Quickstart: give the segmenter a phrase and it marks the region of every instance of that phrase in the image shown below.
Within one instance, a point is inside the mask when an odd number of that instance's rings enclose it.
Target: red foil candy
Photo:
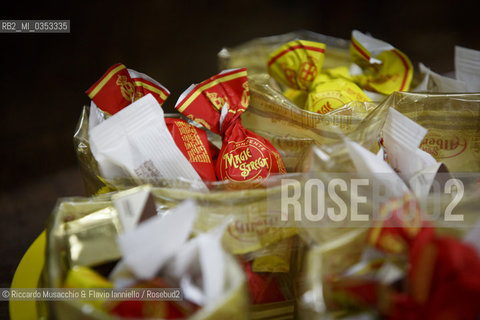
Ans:
[[[206,128],[223,137],[223,143],[216,162],[216,175],[219,180],[228,180],[242,182],[265,179],[273,173],[286,173],[286,169],[278,152],[268,140],[244,128],[241,123],[241,115],[248,107],[250,100],[246,68],[226,70],[196,85],[193,85],[182,94],[176,105],[176,109],[189,118],[201,124]]]
[[[248,261],[243,263],[247,280],[249,293],[251,297],[253,304],[273,303],[274,302],[284,301],[285,297],[281,290],[279,282],[274,273],[264,272],[266,273],[257,273],[252,270],[251,262]]]
[[[204,182],[205,181],[217,181],[214,166],[212,158],[212,154],[206,132],[196,127],[181,119],[171,118],[164,118],[168,129],[177,146],[183,154],[192,165]]]
[[[112,115],[124,108],[145,95],[151,93],[161,106],[169,95],[169,91],[158,82],[146,75],[127,68],[122,64],[115,64],[86,92],[89,96],[100,109]],[[192,165],[199,175],[204,181],[217,181],[212,157],[212,149],[207,138],[206,132],[193,126],[187,122],[181,119],[177,119],[165,118],[166,125],[174,140],[177,146]]]
[[[125,65],[118,63],[109,68],[106,72],[91,88],[86,91],[87,94],[101,110],[112,115],[124,108],[145,95],[151,93],[156,98],[161,106],[169,95],[169,91],[159,83],[150,77],[146,75],[127,68]]]
[[[389,217],[378,226],[374,226],[369,232],[367,238],[371,244],[384,251],[392,253],[402,253],[408,256],[409,263],[407,292],[392,292],[391,302],[386,311],[387,318],[393,320],[407,319],[411,320],[464,319],[477,319],[480,314],[480,257],[476,252],[474,248],[458,239],[436,234],[430,222],[423,221],[421,212],[416,198],[409,192],[403,198],[394,200],[387,206],[381,208],[379,215]],[[404,217],[415,217],[410,219]]]

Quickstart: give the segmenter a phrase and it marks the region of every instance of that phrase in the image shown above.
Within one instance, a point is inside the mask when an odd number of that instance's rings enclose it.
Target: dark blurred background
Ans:
[[[0,208],[1,227],[0,234],[0,287],[9,287],[17,265],[27,248],[44,228],[46,220],[58,197],[84,194],[72,144],[72,137],[82,106],[90,101],[84,93],[113,63],[121,62],[130,68],[146,73],[166,86],[173,93],[164,106],[171,112],[179,94],[191,84],[205,79],[217,72],[217,52],[225,46],[232,47],[256,37],[273,35],[304,29],[342,38],[349,39],[352,29],[358,29],[390,43],[408,55],[416,67],[420,61],[439,73],[453,71],[454,45],[460,45],[480,50],[477,2],[441,1],[316,1],[200,1],[132,1],[126,2],[86,1],[58,4],[42,2],[9,1],[0,3],[0,19],[71,19],[71,34],[0,34],[0,81],[2,94],[0,98],[1,171]],[[7,307],[4,301],[0,306],[0,318],[7,318]]]

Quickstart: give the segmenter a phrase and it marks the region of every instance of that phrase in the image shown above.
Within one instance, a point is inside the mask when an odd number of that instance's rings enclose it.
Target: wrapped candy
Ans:
[[[207,135],[205,131],[192,125],[183,119],[169,118],[165,118],[166,125],[173,139],[180,150],[192,165],[200,176],[203,181],[217,181],[214,166],[214,154],[218,153],[218,149],[208,141]]]
[[[122,137],[129,136],[133,139],[137,136],[142,135],[141,142],[137,142],[139,148],[143,150],[139,153],[144,155],[144,160],[152,162],[146,173],[144,169],[124,168],[119,171],[97,159],[103,179],[110,180],[124,176],[122,171],[126,171],[135,179],[145,181],[163,178],[171,178],[182,177],[188,179],[210,181],[216,180],[213,164],[212,155],[206,132],[181,119],[165,120],[161,106],[169,94],[168,90],[159,83],[146,75],[127,68],[121,64],[115,64],[86,92],[92,100],[89,119],[88,140],[93,140],[94,155],[105,160],[99,153],[111,149],[111,144],[122,145]],[[184,173],[176,172],[167,173],[160,167],[153,168],[155,160],[163,157],[153,156],[155,149],[161,150],[165,154],[169,154],[170,159],[176,159],[176,164]],[[143,143],[147,135],[157,142],[149,147]],[[107,127],[115,127],[114,122],[121,123],[124,130],[118,127],[107,130]],[[127,158],[114,160],[118,163],[128,164]],[[94,148],[99,141],[104,142],[99,150]],[[153,98],[147,104],[148,94]],[[191,172],[191,165],[197,173]],[[148,105],[155,107],[145,110]],[[109,115],[113,115],[112,119],[106,119]],[[119,113],[123,109],[131,110]],[[185,157],[190,164],[184,162]],[[157,129],[157,133],[153,134],[154,129]],[[145,157],[146,152],[151,155]],[[136,127],[132,123],[137,123]],[[103,131],[99,135],[98,131]],[[167,159],[163,158],[162,162]]]
[[[150,196],[152,186],[141,186],[120,192],[101,195],[93,198],[64,199],[59,202],[48,228],[49,243],[47,253],[46,279],[48,287],[82,287],[123,289],[162,288],[180,288],[184,298],[177,300],[159,301],[138,299],[114,300],[96,299],[92,304],[89,299],[81,301],[69,300],[50,302],[52,313],[56,318],[83,319],[108,319],[112,316],[118,318],[213,319],[222,319],[226,318],[244,319],[248,317],[248,299],[243,271],[231,255],[224,251],[220,242],[225,226],[188,238],[192,230],[193,220],[197,215],[196,206],[191,202],[183,203],[171,210],[159,210],[157,199],[153,208]],[[94,267],[99,273],[85,267],[78,268],[70,263],[65,254],[70,250],[71,244],[65,241],[64,221],[75,222],[110,207],[113,214],[118,215],[115,220],[127,225],[117,230],[116,235],[120,250],[120,262],[113,268],[103,265]],[[96,255],[99,261],[105,261],[101,256],[109,256],[108,252],[100,252],[91,250],[92,255]],[[76,245],[80,246],[88,241],[80,237]],[[135,216],[131,221],[120,216]],[[90,228],[96,224],[92,220],[90,225],[85,227]],[[99,221],[98,229],[102,227],[102,221]],[[103,277],[110,273],[108,281]],[[160,215],[155,214],[157,210],[161,211]],[[95,308],[87,307],[86,302]]]
[[[304,106],[307,110],[323,114],[339,108],[352,101],[371,101],[356,84],[349,80],[348,70],[344,67],[338,67],[328,72],[321,72],[325,50],[325,44],[310,41],[298,40],[288,43],[274,51],[269,57],[268,62],[268,68],[270,75],[279,82],[292,89],[286,91],[286,96],[299,103],[304,102]],[[303,108],[303,103],[299,105]]]
[[[248,108],[250,101],[246,69],[234,69],[224,71],[215,76],[210,78],[199,84],[190,86],[180,97],[176,105],[176,109],[189,118],[201,124],[206,128],[223,137],[223,143],[216,164],[216,172],[218,180],[228,180],[240,182],[245,182],[266,179],[270,174],[286,172],[282,159],[276,149],[264,138],[244,128],[241,123],[241,114]]]
[[[104,121],[92,129],[89,135],[91,150],[98,164],[102,177],[112,180],[119,177],[130,177],[140,184],[146,181],[164,179],[173,179],[181,177],[192,180],[198,184],[197,188],[205,188],[198,174],[189,161],[179,149],[174,141],[165,124],[163,111],[158,104],[157,100],[149,93]],[[203,148],[204,156],[208,158],[207,150]],[[200,140],[196,141],[201,145]]]
[[[86,92],[87,94],[98,107],[105,112],[112,115],[149,93],[153,95],[160,105],[166,100],[170,93],[167,89],[158,82],[145,74],[126,68],[123,64],[117,63],[109,68],[103,76],[90,88]]]
[[[453,198],[431,190],[432,181],[419,177],[425,190],[411,188],[413,179],[425,170],[433,170],[431,178],[435,177],[439,168],[446,166],[435,161],[444,161],[449,169],[476,171],[477,164],[469,159],[478,158],[473,123],[478,121],[478,94],[425,94],[395,93],[375,110],[359,127],[338,143],[320,147],[312,152],[314,160],[309,168],[314,178],[329,179],[341,170],[355,174],[366,174],[382,187],[382,195],[372,194],[362,212],[372,218],[362,229],[351,229],[342,234],[338,229],[334,237],[328,237],[332,230],[325,228],[299,231],[314,243],[310,250],[306,261],[305,292],[302,298],[302,314],[305,319],[322,316],[348,317],[353,315],[367,318],[408,319],[429,319],[450,318],[475,319],[480,311],[477,302],[480,288],[477,276],[480,258],[471,241],[460,239],[463,232],[478,221],[478,184],[465,185],[465,194],[454,209],[464,218],[459,226],[448,220],[442,221]],[[456,132],[459,139],[466,139],[465,154],[449,160],[423,147],[429,136],[442,126],[446,132]],[[455,140],[439,141],[439,145],[456,148]],[[380,136],[382,141],[380,152],[377,140]],[[453,178],[457,175],[452,172],[447,178]]]
[[[353,30],[352,35],[350,50],[353,62],[361,69],[361,73],[353,75],[354,80],[364,89],[388,95],[396,91],[408,91],[413,77],[413,68],[409,59],[404,53],[385,42],[364,34],[357,30]]]
[[[410,60],[399,50],[384,42],[354,30],[352,36],[350,49],[352,65],[346,64],[342,66],[321,70],[325,53],[328,49],[324,44],[311,41],[301,40],[291,41],[271,53],[268,59],[268,70],[270,75],[281,84],[289,88],[284,92],[285,96],[301,107],[314,112],[325,114],[342,107],[352,101],[364,102],[373,99],[381,99],[383,95],[387,95],[395,91],[408,91],[412,79],[413,70]]]

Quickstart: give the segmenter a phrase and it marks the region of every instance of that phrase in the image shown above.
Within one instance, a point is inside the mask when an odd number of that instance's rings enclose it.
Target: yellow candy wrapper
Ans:
[[[288,43],[276,50],[269,56],[268,63],[268,67],[270,75],[281,84],[289,87],[284,95],[299,106],[309,111],[324,114],[344,106],[351,101],[371,101],[351,79],[348,67],[342,66],[321,71],[323,63],[325,51],[325,44],[310,41],[296,40]]]
[[[333,68],[326,69],[322,72],[327,76],[331,78],[329,79],[342,78],[350,81],[354,81],[347,66],[340,66]]]
[[[295,89],[288,88],[288,89],[283,92],[283,95],[291,101],[298,106],[304,106],[306,103],[308,95],[308,93],[304,91]]]
[[[101,288],[99,289],[108,288],[113,288],[113,283],[109,281],[104,277],[90,268],[86,267],[80,267],[76,266],[69,270],[65,280],[64,287],[69,288],[83,288],[90,289]],[[101,299],[95,299],[97,300],[84,301],[84,303],[90,304],[97,308],[97,309],[101,309],[103,304],[104,304],[105,300]]]
[[[314,89],[308,94],[305,105],[305,109],[316,113],[325,114],[345,106],[347,104],[352,101],[371,101],[360,88],[352,82],[344,79],[335,79],[329,81],[318,83],[320,84],[315,85]]]
[[[305,30],[301,30],[293,32],[268,37],[256,38],[232,48],[223,48],[218,54],[219,70],[246,67],[249,75],[258,74],[264,74],[268,72],[266,62],[271,53],[286,43],[300,39],[310,41],[323,43],[329,48],[325,53],[323,68],[331,68],[348,65],[350,60],[349,53],[349,41],[344,39],[334,37]]]
[[[323,64],[325,49],[325,44],[311,41],[299,40],[290,42],[276,50],[269,56],[268,63],[269,73],[279,82],[291,88],[301,90],[308,91],[312,89],[312,84],[319,73]]]
[[[301,171],[302,160],[306,157],[311,146],[315,144],[326,144],[341,139],[340,134],[346,134],[350,132],[376,107],[376,103],[353,101],[339,109],[333,111],[328,114],[321,114],[308,111],[300,108],[287,98],[270,83],[268,75],[252,75],[249,80],[251,103],[248,110],[242,116],[242,122],[246,128],[255,132],[268,139],[280,153],[288,172]]]
[[[364,34],[357,30],[353,30],[352,35],[350,50],[353,62],[362,69],[362,73],[354,76],[355,81],[364,89],[388,95],[396,91],[408,91],[413,77],[413,69],[411,61],[404,53],[387,43]]]
[[[64,286],[68,288],[113,288],[113,283],[109,281],[104,277],[90,268],[81,266],[75,266],[69,270],[65,280]]]

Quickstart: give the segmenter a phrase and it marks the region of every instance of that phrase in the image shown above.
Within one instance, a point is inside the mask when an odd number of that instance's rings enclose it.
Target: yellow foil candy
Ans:
[[[407,56],[399,50],[387,43],[364,34],[354,29],[352,36],[350,50],[353,62],[361,68],[363,72],[353,77],[355,81],[362,87],[367,90],[373,91],[388,95],[396,91],[408,91],[413,75],[413,68],[411,62]]]
[[[307,110],[318,113],[324,114],[341,107],[352,101],[371,101],[355,83],[353,83],[348,68],[344,66],[328,69],[321,72],[325,50],[325,44],[308,41],[299,40],[290,42],[273,52],[270,56],[268,62],[269,73],[279,82],[289,87],[284,93],[285,96],[299,106]]]
[[[65,280],[64,287],[69,288],[85,288],[92,289],[101,288],[99,289],[108,288],[113,288],[113,283],[109,281],[104,277],[93,270],[87,267],[82,267],[76,266],[68,271],[67,276]],[[83,302],[89,304],[94,306],[99,309],[103,309],[102,307],[105,300],[96,298],[96,300],[88,300]]]
[[[323,63],[325,50],[325,44],[316,42],[301,40],[292,41],[281,47],[275,51],[269,56],[268,63],[268,70],[270,74],[274,78],[279,82],[291,88],[299,90],[309,91],[313,82],[319,73]]]
[[[113,288],[113,283],[109,281],[98,273],[87,267],[81,266],[76,266],[69,270],[65,281],[64,286],[68,288]]]
[[[323,82],[315,86],[314,90],[308,94],[305,106],[305,109],[316,113],[325,114],[331,111],[342,107],[346,104],[352,101],[371,101],[365,94],[355,83],[342,79],[335,79],[325,82]]]
[[[303,106],[306,104],[308,93],[305,91],[294,89],[289,88],[283,92],[284,96],[287,97],[290,101],[294,102],[297,106]]]

